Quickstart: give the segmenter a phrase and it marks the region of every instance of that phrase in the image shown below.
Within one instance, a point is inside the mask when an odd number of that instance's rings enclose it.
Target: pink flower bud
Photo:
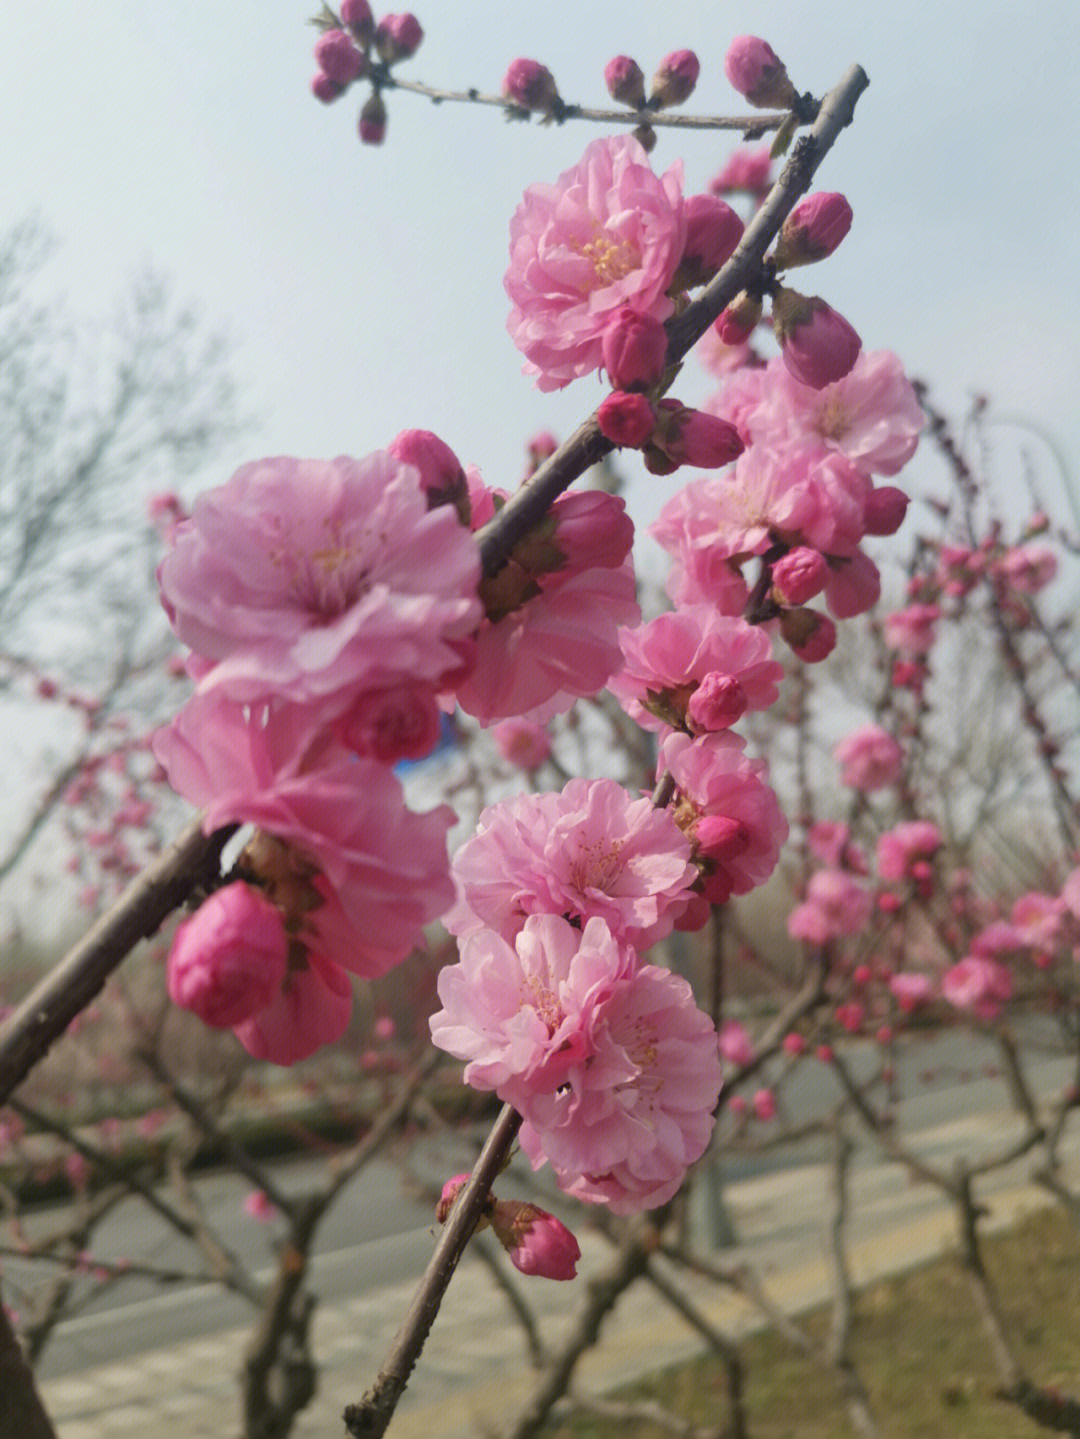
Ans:
[[[760,299],[751,295],[746,291],[742,291],[723,311],[716,322],[714,328],[724,344],[731,346],[737,346],[746,343],[761,320],[762,312],[762,303]]]
[[[466,1172],[456,1175],[444,1183],[436,1209],[436,1222],[441,1225],[445,1223],[459,1194],[472,1176]],[[486,1214],[482,1214],[474,1232],[478,1232],[488,1227],[489,1220]],[[488,1195],[487,1207],[493,1203],[490,1195]]]
[[[725,74],[735,90],[746,98],[754,107],[763,108],[789,109],[798,99],[798,95],[788,76],[785,66],[766,41],[757,37],[743,35],[734,38],[729,46],[724,63]]]
[[[828,572],[828,565],[823,555],[817,551],[806,547],[797,547],[780,558],[775,564],[772,571],[773,589],[776,597],[781,604],[800,606],[816,596],[824,587]]]
[[[398,434],[387,447],[388,451],[398,459],[417,468],[430,510],[444,504],[453,504],[464,525],[469,523],[469,504],[467,483],[462,465],[448,445],[432,432],[424,430],[406,430]]]
[[[732,255],[742,237],[744,226],[736,211],[722,199],[712,194],[700,194],[689,197],[684,204],[684,214],[687,224],[687,237],[684,252],[673,283],[673,288],[692,288],[710,281]]]
[[[768,1122],[776,1118],[777,1110],[777,1104],[772,1091],[766,1088],[756,1090],[752,1098],[752,1104],[755,1115],[759,1121]]]
[[[693,51],[684,49],[672,52],[661,61],[653,77],[649,105],[656,109],[682,104],[694,90],[700,71],[700,62]]]
[[[663,324],[651,315],[639,312],[628,306],[622,306],[608,322],[601,337],[603,364],[615,389],[621,391],[644,390],[660,379],[664,369],[667,351],[667,336]]]
[[[314,47],[314,55],[319,68],[332,81],[343,88],[361,76],[367,68],[367,60],[363,53],[357,49],[349,35],[342,30],[335,29],[324,32]]]
[[[643,73],[637,63],[630,56],[618,55],[609,61],[604,71],[604,79],[609,93],[614,100],[636,110],[644,107],[646,99]]]
[[[377,145],[384,141],[387,121],[387,111],[379,91],[373,91],[361,109],[358,125],[358,133],[362,143]]]
[[[375,32],[375,45],[382,59],[389,64],[411,57],[419,47],[424,33],[416,17],[410,13],[384,15]]]
[[[677,400],[662,400],[657,407],[658,425],[652,441],[677,465],[686,464],[705,469],[719,468],[737,458],[746,448],[734,424],[713,415],[685,407]]]
[[[694,733],[708,733],[726,730],[744,714],[748,705],[747,697],[737,678],[732,675],[713,672],[705,676],[691,696],[687,706],[687,716]]]
[[[576,1276],[576,1265],[581,1256],[579,1245],[571,1231],[556,1218],[533,1204],[514,1201],[497,1201],[492,1205],[491,1223],[496,1236],[507,1252],[512,1264],[522,1273],[558,1280],[570,1280]]]
[[[843,378],[851,371],[861,350],[861,340],[851,325],[819,297],[806,297],[782,286],[773,297],[772,311],[774,331],[782,349],[782,358],[788,370],[797,381],[817,390]]]
[[[790,1032],[784,1036],[781,1046],[784,1052],[792,1057],[796,1057],[804,1053],[807,1048],[807,1043],[804,1037],[796,1032]]]
[[[341,0],[339,8],[339,16],[343,24],[359,44],[366,46],[370,44],[374,35],[375,25],[373,13],[367,0]]]
[[[398,685],[362,693],[340,722],[337,731],[343,743],[357,754],[369,755],[386,764],[392,764],[402,759],[419,759],[431,753],[440,737],[440,713],[431,686],[418,681],[404,681]]]
[[[693,832],[699,854],[707,859],[718,861],[731,859],[745,852],[750,842],[750,832],[746,825],[734,817],[719,815],[703,815],[698,819]]]
[[[173,1002],[196,1013],[203,1022],[218,1029],[238,1025],[269,1005],[281,989],[287,970],[288,940],[280,911],[262,892],[245,883],[237,881],[213,893],[192,916],[177,927],[167,962],[167,989]]]
[[[852,222],[852,209],[845,197],[837,193],[822,192],[804,197],[795,207],[784,222],[773,256],[776,268],[780,270],[820,260],[833,253],[847,234]]]
[[[504,759],[520,768],[530,772],[538,768],[549,758],[552,748],[551,740],[547,727],[523,718],[511,718],[493,726],[488,732]]]
[[[537,61],[526,58],[519,58],[512,61],[505,74],[502,85],[502,95],[523,109],[549,114],[559,105],[560,99],[555,81],[550,71]]]
[[[910,497],[905,492],[894,486],[878,486],[871,491],[866,501],[864,513],[864,529],[867,534],[878,536],[891,535],[899,529],[906,515]]]
[[[558,448],[558,440],[551,432],[543,431],[534,435],[527,441],[526,449],[530,465],[534,471],[544,461],[552,456]]]
[[[642,394],[613,391],[601,404],[596,412],[598,425],[603,435],[618,447],[640,448],[647,442],[654,430],[656,419],[651,402]]]
[[[277,1208],[265,1193],[259,1189],[249,1193],[246,1197],[243,1204],[244,1212],[250,1217],[264,1223],[272,1221],[277,1216]]]
[[[795,654],[806,663],[816,663],[825,659],[835,647],[837,636],[836,626],[831,619],[814,610],[803,608],[785,609],[780,617],[780,632]]]
[[[334,102],[344,91],[345,87],[335,81],[323,71],[319,71],[312,79],[310,87],[313,95],[324,104]]]

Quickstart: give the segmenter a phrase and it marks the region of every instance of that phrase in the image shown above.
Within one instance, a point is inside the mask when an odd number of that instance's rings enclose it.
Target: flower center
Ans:
[[[828,397],[820,410],[815,428],[823,438],[841,440],[851,428],[854,416],[840,393],[834,393]]]
[[[641,266],[641,254],[633,243],[624,239],[613,240],[601,232],[592,240],[579,246],[579,251],[592,265],[598,286],[615,283]]]

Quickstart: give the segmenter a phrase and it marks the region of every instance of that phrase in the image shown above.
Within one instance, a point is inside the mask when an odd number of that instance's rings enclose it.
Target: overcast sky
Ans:
[[[602,396],[592,377],[551,398],[534,390],[505,331],[507,222],[524,186],[574,164],[596,127],[506,124],[496,112],[391,95],[387,144],[374,150],[356,142],[356,92],[326,109],[310,97],[313,0],[187,0],[180,4],[61,0],[49,7],[5,4],[0,15],[0,214],[9,222],[36,208],[63,243],[46,279],[78,313],[103,313],[141,263],[157,265],[235,339],[241,395],[261,426],[200,485],[226,478],[234,464],[255,454],[366,453],[408,426],[435,429],[495,484],[518,480],[524,436],[541,427],[565,434]],[[666,50],[692,45],[703,65],[694,107],[735,114],[743,107],[722,76],[723,52],[734,33],[762,33],[784,57],[797,86],[821,93],[858,61],[872,80],[855,118],[819,172],[819,185],[848,194],[856,222],[839,253],[798,283],[828,299],[854,323],[868,348],[892,347],[955,408],[974,391],[988,391],[1004,413],[1030,416],[1076,464],[1080,451],[1077,348],[1080,142],[1073,93],[1080,27],[1077,0],[1042,0],[1037,4],[918,0],[899,5],[691,0],[548,1],[531,5],[439,2],[419,11],[427,38],[401,74],[453,87],[497,90],[507,62],[521,53],[546,62],[567,99],[603,104],[602,66],[614,52],[634,54],[647,74]],[[704,187],[731,146],[728,138],[660,131],[655,167],[685,157],[688,191]],[[635,480],[630,494],[639,518],[648,519],[681,481]]]

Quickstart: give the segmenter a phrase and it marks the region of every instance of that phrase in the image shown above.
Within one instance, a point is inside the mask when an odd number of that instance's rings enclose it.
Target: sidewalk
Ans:
[[[236,1328],[44,1383],[41,1391],[62,1439],[233,1439],[239,1432],[236,1375],[249,1331]],[[481,1262],[465,1257],[390,1431],[398,1439],[469,1439],[498,1432],[535,1383],[521,1330]],[[793,1314],[821,1302],[829,1294],[829,1269],[821,1238],[829,1213],[827,1166],[812,1164],[729,1185],[724,1196],[741,1244],[723,1254],[723,1263],[753,1263],[773,1300]],[[901,1168],[861,1158],[851,1174],[850,1264],[856,1284],[915,1266],[952,1246],[954,1219],[946,1206],[927,1185],[912,1186]],[[293,1430],[299,1439],[339,1439],[340,1411],[368,1387],[413,1292],[410,1282],[316,1310],[313,1345],[321,1370],[320,1391]],[[580,1365],[578,1383],[602,1392],[700,1352],[702,1342],[648,1285],[632,1287],[605,1322],[601,1344]],[[583,1280],[604,1267],[612,1251],[602,1238],[585,1234],[579,1277],[574,1285],[522,1280],[538,1312],[545,1343],[554,1349],[571,1324]],[[972,1116],[926,1129],[917,1136],[920,1154],[938,1160],[1006,1143],[1018,1122],[1007,1113]],[[1022,1162],[992,1177],[982,1190],[994,1227],[1006,1227],[1047,1200],[1044,1192],[1028,1183]],[[743,1301],[708,1281],[681,1276],[686,1292],[711,1321],[728,1333],[745,1332],[758,1321]],[[1071,1165],[1080,1164],[1080,1143],[1067,1153]],[[430,1236],[420,1232],[417,1245],[431,1244]]]

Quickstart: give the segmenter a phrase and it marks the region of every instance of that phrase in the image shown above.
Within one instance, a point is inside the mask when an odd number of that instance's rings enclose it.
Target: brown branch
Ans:
[[[16,1007],[0,1029],[0,1104],[6,1101],[14,1089],[73,1020],[102,989],[108,977],[138,941],[154,933],[166,917],[188,897],[200,879],[216,871],[222,848],[234,830],[228,827],[210,836],[203,835],[200,820],[193,821],[171,846],[130,884],[118,901]]]
[[[32,1371],[24,1359],[4,1306],[0,1303],[0,1393],[3,1397],[0,1419],[5,1434],[17,1439],[58,1439],[37,1391]]]

